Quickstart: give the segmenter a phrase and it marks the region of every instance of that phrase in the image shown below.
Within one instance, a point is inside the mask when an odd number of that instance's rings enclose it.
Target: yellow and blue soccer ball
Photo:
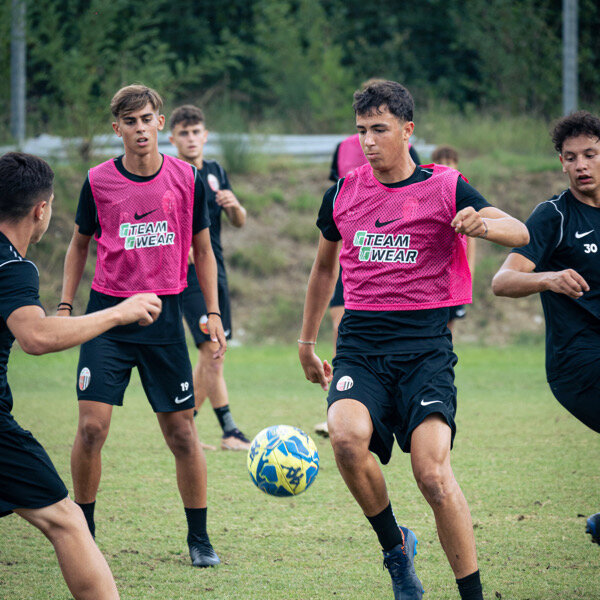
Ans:
[[[270,426],[258,433],[252,442],[248,453],[247,464],[251,479],[256,486],[265,493],[275,496],[291,496],[300,494],[310,487],[318,474],[319,466],[319,457],[317,449],[313,441],[305,432],[298,428],[285,425]]]

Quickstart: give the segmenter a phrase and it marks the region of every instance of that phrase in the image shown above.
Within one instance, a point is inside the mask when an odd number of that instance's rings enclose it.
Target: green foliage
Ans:
[[[223,563],[215,569],[192,569],[187,555],[185,517],[177,489],[173,460],[135,373],[121,409],[116,410],[103,454],[102,482],[96,506],[97,540],[112,569],[123,598],[142,600],[324,599],[367,600],[392,597],[389,575],[381,567],[381,553],[374,533],[339,475],[329,441],[313,435],[320,455],[320,471],[312,488],[297,498],[273,498],[259,492],[249,480],[244,453],[207,451],[209,497],[208,530]],[[568,414],[552,396],[544,379],[543,346],[492,348],[464,345],[457,347],[458,427],[451,464],[471,509],[486,599],[591,600],[598,597],[598,552],[584,533],[584,517],[598,510],[600,452],[597,435]],[[308,432],[325,416],[325,393],[303,378],[295,344],[233,348],[226,354],[226,374],[231,404],[237,424],[251,437],[266,426],[283,423],[298,426]],[[41,441],[71,491],[69,456],[77,421],[77,405],[73,390],[77,350],[34,358],[15,349],[11,358],[9,375],[15,402],[15,418]],[[49,541],[22,519],[14,515],[0,519],[2,597],[13,600],[70,598]],[[433,515],[414,482],[409,458],[396,447],[389,466],[383,468],[392,503],[400,521],[414,529],[420,542],[415,564],[428,596],[437,600],[456,600],[456,585],[437,537]],[[195,421],[201,440],[218,446],[221,431],[207,403]],[[329,339],[320,335],[318,350],[320,357],[330,359]],[[295,340],[297,331],[289,327],[288,335]],[[198,350],[190,344],[192,358]]]
[[[240,269],[248,273],[259,277],[272,275],[279,272],[287,266],[287,258],[272,249],[271,245],[263,243],[257,243],[240,250],[234,251],[231,255],[229,261],[232,266]]]

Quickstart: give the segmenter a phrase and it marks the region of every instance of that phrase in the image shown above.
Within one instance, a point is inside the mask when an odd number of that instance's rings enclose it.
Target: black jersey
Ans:
[[[441,337],[451,336],[447,326],[450,312],[448,307],[442,308],[404,311],[372,311],[346,310],[339,328],[338,352],[346,351],[363,353],[368,350],[372,354],[402,353],[426,350],[439,343]],[[343,178],[325,193],[317,221],[317,225],[327,241],[341,241],[341,236],[333,218],[334,201],[343,183]],[[477,211],[490,205],[480,193],[463,179],[458,177],[456,193],[456,211],[471,206]],[[418,166],[408,179],[392,184],[383,184],[391,188],[402,187],[427,180],[432,174],[432,170]]]
[[[219,190],[232,190],[226,173],[222,166],[216,161],[212,160],[204,160],[202,167],[198,172],[205,184],[207,195],[207,202],[210,221],[210,233],[211,243],[217,264],[218,270],[218,275],[221,280],[226,278],[225,265],[221,240],[221,218],[223,209],[216,201],[216,192]]]
[[[546,321],[546,368],[549,381],[568,373],[580,366],[600,360],[600,209],[578,201],[568,189],[559,195],[539,204],[534,210],[526,222],[530,235],[529,245],[512,250],[526,257],[535,264],[534,272],[557,271],[572,269],[579,273],[588,283],[590,290],[577,299],[550,291],[545,291],[540,294]]]
[[[160,316],[153,324],[143,327],[135,323],[114,328],[101,335],[117,340],[135,343],[162,344],[178,342],[185,338],[185,334],[182,323],[182,312],[180,295],[162,295],[161,299],[163,304]],[[81,234],[90,236],[96,234],[100,235],[101,230],[96,207],[88,177],[85,181],[81,191],[75,220]],[[205,182],[196,169],[194,192],[193,222],[192,229],[193,236],[211,225],[207,202],[208,195]],[[124,299],[100,293],[92,288],[86,314],[114,306]],[[139,176],[127,171],[123,165],[122,155],[114,159],[115,166],[123,176],[134,182],[146,182],[157,176],[161,170],[150,176]]]
[[[0,430],[4,429],[2,423],[11,420],[10,413],[13,405],[12,396],[7,379],[7,367],[10,351],[15,338],[9,329],[6,322],[12,312],[20,307],[33,305],[42,306],[39,299],[39,276],[37,268],[34,263],[23,258],[17,251],[5,235],[0,232]]]

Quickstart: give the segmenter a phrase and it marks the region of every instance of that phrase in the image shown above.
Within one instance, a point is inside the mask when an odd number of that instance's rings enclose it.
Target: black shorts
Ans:
[[[203,295],[194,270],[190,269],[188,272],[188,285],[182,294],[183,308],[183,313],[197,347],[203,343],[211,340],[206,327],[207,317],[207,309]],[[226,339],[231,339],[232,335],[231,312],[228,287],[226,279],[220,277],[218,280],[218,288],[219,310]]]
[[[329,307],[331,308],[339,306],[344,306],[343,290],[342,275],[342,270],[340,266],[339,276],[336,284],[333,295],[330,301]]]
[[[77,400],[99,401],[108,404],[122,406],[124,393],[130,380],[132,367],[137,367],[145,393],[155,412],[174,412],[194,407],[193,382],[192,369],[185,341],[162,345],[156,344],[138,344],[119,341],[100,336],[81,345],[77,374]]]
[[[461,319],[465,318],[466,314],[466,310],[465,305],[460,305],[454,306],[449,307],[449,317],[448,321],[450,322],[456,319]]]
[[[0,517],[7,515],[17,508],[38,509],[57,503],[67,497],[68,492],[45,450],[33,436],[30,432],[23,429],[12,418],[8,421],[2,419],[0,426]]]
[[[365,405],[369,411],[374,429],[369,449],[378,455],[384,465],[390,460],[395,435],[399,445],[404,452],[410,452],[411,433],[429,414],[440,413],[452,429],[452,442],[455,436],[456,390],[454,383],[454,368],[457,358],[450,346],[409,354],[375,355],[337,354],[333,362],[334,370],[328,398],[328,406],[341,399],[354,399]]]
[[[551,391],[562,406],[583,423],[596,432],[600,433],[600,370],[595,362],[584,367],[579,367],[575,373],[556,378],[549,382]]]

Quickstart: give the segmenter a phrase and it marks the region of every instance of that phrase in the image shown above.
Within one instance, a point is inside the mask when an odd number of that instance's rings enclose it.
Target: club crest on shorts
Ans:
[[[84,367],[80,372],[78,382],[79,390],[83,391],[88,388],[91,378],[91,373],[88,367]]]
[[[220,188],[220,184],[218,179],[214,174],[210,173],[207,177],[207,181],[211,189],[215,192],[217,192]]]
[[[339,391],[345,391],[353,387],[354,383],[353,379],[349,376],[342,376],[338,381],[336,385],[336,389]]]
[[[208,320],[208,316],[204,314],[205,315],[202,315],[200,319],[199,324],[200,329],[203,334],[208,335],[209,333],[208,327],[207,324]]]

